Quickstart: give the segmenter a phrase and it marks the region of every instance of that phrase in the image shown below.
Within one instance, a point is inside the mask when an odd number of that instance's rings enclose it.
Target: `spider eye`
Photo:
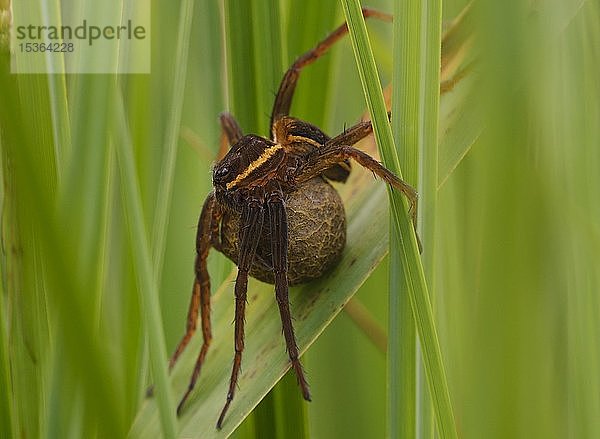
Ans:
[[[230,173],[230,169],[226,166],[225,166],[215,169],[213,179],[216,182],[225,182]]]

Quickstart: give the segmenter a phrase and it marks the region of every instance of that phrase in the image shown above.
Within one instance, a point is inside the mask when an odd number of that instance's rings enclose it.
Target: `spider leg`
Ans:
[[[272,127],[273,140],[284,147],[288,153],[301,156],[305,156],[315,149],[319,149],[331,139],[317,127],[307,122],[288,116],[283,116],[275,121]],[[323,175],[328,179],[334,181],[345,182],[351,171],[350,162],[343,161],[326,170]]]
[[[287,351],[293,368],[296,374],[298,383],[301,388],[302,394],[305,400],[310,401],[310,396],[309,387],[304,375],[303,369],[299,359],[299,353],[293,327],[289,304],[287,271],[288,269],[287,254],[288,248],[288,235],[287,216],[283,199],[283,195],[280,190],[271,194],[267,201],[272,238],[271,240],[272,258],[275,286],[276,298],[280,313]]]
[[[235,285],[235,354],[229,388],[225,405],[222,410],[217,423],[217,429],[221,428],[223,420],[235,393],[239,373],[241,366],[242,354],[244,347],[244,321],[247,292],[248,274],[251,267],[258,243],[256,237],[260,235],[262,229],[264,214],[262,203],[256,199],[252,199],[243,209],[240,227],[240,245],[238,261],[238,273]]]
[[[220,233],[220,225],[223,218],[223,213],[221,209],[217,208],[213,212],[213,218],[211,222],[210,239],[211,246],[218,251],[222,253],[222,245]]]
[[[418,195],[414,188],[399,178],[371,156],[366,153],[351,146],[368,135],[372,132],[372,122],[360,122],[343,133],[330,140],[320,149],[314,151],[308,158],[305,164],[300,168],[295,177],[296,184],[300,184],[317,176],[333,165],[347,159],[352,159],[381,178],[393,187],[401,191],[408,199],[410,203],[410,211],[413,224],[416,230],[417,219]]]
[[[226,154],[231,146],[237,143],[243,136],[242,130],[235,118],[229,112],[224,112],[220,114],[219,118],[222,130],[221,134],[220,145],[217,157],[217,161],[220,161]]]
[[[270,126],[273,126],[274,122],[281,117],[289,114],[292,100],[301,69],[317,60],[321,56],[336,42],[348,32],[348,28],[346,22],[336,29],[320,42],[314,48],[300,56],[287,71],[284,76],[278,90],[271,116]],[[361,8],[364,18],[374,17],[386,21],[392,21],[392,16],[369,8]]]
[[[473,70],[475,65],[475,61],[472,61],[464,67],[457,71],[454,75],[447,79],[441,81],[440,86],[440,94],[444,94],[453,90],[455,86]]]
[[[210,281],[206,261],[211,245],[211,232],[213,225],[221,216],[213,193],[211,193],[205,201],[198,223],[196,242],[195,279],[192,291],[192,295],[188,311],[186,331],[176,348],[169,362],[169,372],[173,369],[180,355],[184,351],[196,330],[198,315],[200,311],[203,337],[203,343],[187,390],[178,408],[178,414],[181,406],[193,388],[200,373],[201,368],[212,339],[210,313]]]

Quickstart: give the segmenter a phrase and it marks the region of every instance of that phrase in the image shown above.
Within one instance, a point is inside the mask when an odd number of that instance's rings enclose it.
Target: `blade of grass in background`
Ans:
[[[466,156],[480,135],[484,127],[482,102],[479,98],[477,88],[473,85],[477,81],[478,71],[478,57],[474,43],[474,36],[473,3],[468,3],[444,30],[441,51],[440,91],[443,97],[439,106],[439,122],[438,181],[438,188],[442,186],[448,178]]]
[[[53,97],[59,100],[52,104],[55,132],[54,137],[62,142],[54,147],[61,152],[59,188],[56,208],[61,222],[78,239],[75,248],[78,263],[73,269],[88,288],[78,291],[83,314],[87,316],[95,329],[95,337],[103,344],[107,338],[102,312],[107,299],[103,289],[106,273],[106,257],[110,254],[109,225],[112,183],[109,179],[111,166],[108,115],[111,108],[107,98],[110,80],[108,76],[86,75],[72,78],[67,94],[67,84],[57,79],[49,80]],[[52,394],[53,402],[50,406],[49,421],[51,434],[61,436],[98,430],[94,416],[81,408],[83,422],[77,427],[69,425],[70,410],[78,411],[86,397],[70,380],[71,369],[62,365],[70,350],[59,341],[54,355],[52,371]],[[101,6],[87,2],[81,4],[81,9],[71,12],[83,18],[96,15]],[[83,68],[94,61],[83,51],[78,51],[78,65]],[[52,5],[53,25],[60,14],[61,2],[55,0]],[[115,408],[122,417],[126,403],[122,396]],[[117,20],[120,11],[111,11],[111,17]],[[114,65],[113,57],[107,57],[106,65]],[[123,415],[121,428],[125,428],[125,420]],[[67,76],[61,76],[64,82]],[[60,325],[60,319],[54,323]]]
[[[275,406],[276,408],[275,413],[276,433],[275,437],[280,438],[310,438],[309,430],[307,408],[307,404],[301,396],[299,391],[296,377],[292,370],[289,370],[273,389]]]
[[[434,309],[436,304],[435,289],[436,226],[437,212],[438,165],[438,130],[440,95],[441,31],[442,17],[441,0],[428,0],[425,4],[425,10],[422,21],[421,63],[423,80],[420,89],[422,94],[421,119],[421,140],[422,170],[420,191],[420,234],[423,245],[423,252],[422,257],[425,277],[427,284],[431,286],[430,297]],[[419,429],[422,438],[435,438],[433,406],[426,382],[423,362],[419,355],[419,377],[418,382],[419,402],[418,417]]]
[[[69,120],[69,109],[67,99],[67,87],[65,75],[48,75],[46,78],[48,82],[50,100],[49,103],[52,116],[55,156],[57,171],[58,183],[60,186],[65,164],[64,161],[72,152],[71,135],[71,124],[65,122]],[[61,23],[60,0],[48,0],[42,4],[42,10],[45,17],[44,24],[48,25],[53,24]],[[55,71],[61,70],[64,65],[64,57],[62,53],[55,53],[56,56],[52,57],[57,67]]]
[[[419,155],[421,148],[420,112],[422,106],[420,97],[421,83],[421,44],[421,32],[422,2],[413,0],[394,2],[394,31],[393,54],[394,67],[392,89],[392,125],[393,135],[400,155],[405,181],[418,189],[419,175]],[[388,365],[387,432],[390,438],[416,438],[417,411],[416,354],[416,338],[415,323],[406,286],[407,280],[400,268],[402,261],[399,249],[394,247],[399,243],[398,231],[391,219],[390,264]],[[400,173],[399,163],[396,158],[393,170]],[[385,163],[390,163],[389,155],[383,157]],[[418,201],[422,203],[422,195]]]
[[[473,347],[469,381],[483,384],[465,389],[467,399],[477,401],[477,418],[470,409],[465,415],[464,432],[470,436],[478,434],[484,437],[551,437],[557,425],[551,421],[542,423],[541,412],[553,413],[550,406],[552,387],[544,388],[543,358],[550,362],[548,344],[536,342],[538,331],[546,326],[548,315],[536,311],[544,300],[536,280],[541,274],[542,249],[541,245],[547,224],[543,214],[547,198],[540,195],[540,183],[530,165],[526,127],[529,118],[528,91],[523,81],[526,67],[526,50],[522,41],[529,41],[524,19],[526,13],[524,3],[511,1],[500,6],[488,1],[480,6],[480,19],[484,29],[478,42],[485,57],[483,63],[485,85],[480,88],[482,98],[487,104],[484,109],[487,126],[479,144],[471,180],[478,187],[472,207],[480,209],[477,235],[481,242],[477,262],[469,257],[468,263],[475,264],[478,276],[477,289],[485,293],[479,297],[474,318],[470,321]],[[527,361],[518,361],[525,348]],[[520,420],[521,414],[526,414],[527,421]]]
[[[466,437],[593,437],[598,434],[597,423],[586,417],[599,394],[568,383],[568,368],[591,389],[597,389],[597,325],[579,306],[598,312],[596,264],[598,252],[596,203],[587,196],[597,197],[598,127],[590,122],[598,117],[597,84],[590,72],[597,68],[597,61],[587,50],[598,43],[597,5],[571,10],[579,1],[544,6],[534,13],[518,1],[500,6],[488,1],[478,6],[475,17],[481,61],[476,67],[484,84],[476,85],[476,97],[486,129],[465,160],[454,171],[439,193],[444,205],[437,216],[446,219],[439,234],[442,263],[439,268],[443,319],[447,332],[452,377],[459,403],[461,433]],[[458,364],[465,358],[471,359],[464,368]]]
[[[226,0],[225,5],[225,32],[228,66],[228,71],[229,109],[233,111],[244,132],[268,133],[268,110],[262,109],[258,113],[255,109],[258,99],[256,87],[260,80],[254,66],[255,61],[252,32],[252,27],[248,20],[252,15],[251,5],[249,3]]]
[[[8,273],[7,272],[6,261],[3,257],[0,262],[0,436],[9,438],[13,436],[13,430],[16,430],[13,425],[14,416],[13,413],[10,386],[11,381],[10,377],[9,350],[7,331],[8,325],[5,320],[7,316],[5,312],[6,307],[5,300]],[[5,204],[4,184],[0,190],[0,218],[2,218],[2,224],[4,224]],[[2,182],[4,182],[4,164],[0,162],[0,176]],[[4,160],[6,158],[0,155],[0,161]],[[0,147],[2,147],[2,139],[0,135]],[[0,46],[0,51],[3,50]]]
[[[6,323],[4,320],[4,312],[0,312],[0,323],[1,327],[0,340],[0,389],[1,393],[0,408],[0,431],[3,437],[13,437],[13,411],[11,406],[10,389],[9,385],[10,379],[8,357],[8,346],[5,328],[6,328]],[[0,297],[0,309],[5,310],[3,297]],[[4,288],[1,292],[2,296],[4,296]],[[5,275],[5,271],[3,269],[1,274]]]
[[[193,1],[186,0],[181,3],[180,9],[175,57],[172,89],[171,93],[172,97],[170,104],[171,111],[167,124],[164,145],[163,157],[157,189],[156,204],[152,229],[150,235],[153,239],[151,243],[153,266],[153,270],[157,285],[161,285],[164,257],[166,250],[166,240],[168,228],[169,214],[171,206],[179,136],[188,63],[188,57],[193,14]],[[148,345],[144,344],[142,358],[146,357]],[[140,380],[141,386],[145,385],[144,381]]]
[[[280,80],[284,72],[296,58],[315,46],[324,37],[344,21],[340,16],[337,2],[325,5],[319,0],[308,0],[300,3],[296,2],[289,2],[286,20],[287,25],[284,37],[287,44],[287,57],[285,61],[284,69],[280,72]],[[324,129],[329,121],[331,109],[337,103],[333,100],[332,85],[332,73],[337,58],[339,48],[330,51],[309,67],[303,70],[296,91],[290,114],[311,122]]]
[[[76,251],[77,257],[77,266],[73,268],[84,284],[88,284],[87,290],[78,290],[83,314],[88,316],[95,330],[95,335],[103,344],[106,337],[102,323],[102,309],[106,299],[104,288],[106,255],[110,254],[109,229],[109,212],[112,184],[109,180],[110,167],[109,126],[108,115],[110,111],[109,94],[110,80],[108,76],[87,75],[74,78],[70,85],[70,101],[62,88],[67,86],[56,81],[49,81],[53,97],[61,100],[52,105],[56,139],[66,140],[65,135],[70,133],[72,145],[64,144],[55,145],[55,149],[62,152],[57,207],[58,217],[65,228],[77,237]],[[69,425],[69,412],[78,408],[85,397],[73,384],[69,368],[62,366],[68,350],[58,341],[53,363],[52,382],[52,397],[56,403],[50,404],[49,420],[51,434],[61,436],[97,430],[95,417],[83,409],[82,413],[83,425],[76,427]],[[81,3],[81,9],[75,13],[82,17],[95,16],[102,7],[98,4]],[[79,66],[83,68],[94,61],[84,51],[80,51]],[[121,398],[115,409],[123,416],[126,398]],[[54,16],[60,16],[60,2],[52,5]],[[117,20],[120,11],[111,11],[111,17]],[[113,58],[107,57],[107,65],[115,65]],[[62,324],[57,320],[56,325]]]
[[[160,284],[168,222],[171,203],[179,134],[181,126],[181,120],[188,62],[188,57],[194,4],[193,0],[183,0],[180,7],[177,42],[176,49],[175,68],[172,95],[171,110],[164,142],[163,161],[159,180],[153,226],[151,235],[153,239],[152,243],[153,265],[158,284]]]
[[[11,380],[17,388],[27,390],[15,394],[12,402],[14,415],[18,418],[30,417],[28,421],[20,424],[15,422],[15,434],[37,436],[44,434],[47,411],[42,403],[47,396],[49,375],[44,372],[50,361],[51,355],[48,349],[48,313],[46,291],[40,286],[41,274],[38,256],[36,260],[26,255],[39,255],[40,246],[35,240],[29,223],[22,223],[19,216],[24,212],[18,192],[20,183],[14,171],[13,159],[6,154],[3,161],[6,186],[5,197],[5,211],[3,232],[4,248],[10,249],[6,264],[7,273],[6,298],[5,302],[10,313],[7,317],[9,346],[13,354],[11,360]],[[51,200],[56,195],[57,179],[56,159],[52,134],[52,121],[49,105],[48,85],[45,77],[36,75],[19,82],[15,79],[6,77],[2,85],[3,103],[6,112],[11,104],[21,105],[32,113],[32,117],[28,118],[30,134],[34,143],[38,145],[38,154],[45,164],[37,169],[38,177],[42,181]],[[6,127],[11,121],[7,114],[2,122],[3,152],[17,146],[18,136],[11,138],[10,127]],[[35,5],[27,10],[33,20],[41,20],[43,13],[40,5]],[[2,53],[2,76],[9,71],[10,61],[8,53]],[[20,2],[12,5],[15,13],[23,13],[26,6]],[[14,106],[10,111],[18,111]]]
[[[108,135],[106,115],[107,110],[103,101],[106,92],[107,78],[94,78],[90,76],[77,83],[78,90],[75,94],[76,98],[71,108],[74,112],[72,120],[78,126],[73,131],[73,140],[76,145],[88,144],[89,148],[79,148],[71,149],[70,145],[62,144],[63,153],[60,171],[62,175],[59,188],[58,214],[66,229],[79,238],[77,244],[78,266],[75,268],[83,281],[89,283],[87,291],[79,291],[84,311],[95,329],[96,337],[101,340],[105,338],[102,323],[102,307],[104,303],[103,285],[105,278],[105,263],[109,247],[108,234],[110,199],[111,190],[113,186],[109,178],[111,164],[110,149],[106,147]],[[53,362],[52,385],[52,394],[56,402],[49,405],[50,411],[48,417],[52,434],[59,436],[64,435],[69,424],[67,407],[71,404],[77,406],[82,395],[76,388],[69,388],[71,371],[62,364],[64,360],[64,350],[59,340]],[[53,105],[53,114],[56,119],[55,126],[62,125],[70,126],[69,117],[58,113],[60,109],[68,110],[68,106],[64,95],[60,94],[61,83],[55,80],[50,82],[51,91],[64,102]],[[124,401],[117,406],[120,413],[123,409]],[[97,111],[97,117],[87,117]],[[89,426],[79,428],[87,430],[93,429]],[[60,131],[71,132],[70,128]],[[79,215],[71,214],[79,211]],[[69,393],[75,394],[68,398]]]
[[[420,262],[415,235],[407,215],[400,212],[407,212],[406,201],[397,194],[392,193],[391,200],[394,221],[399,232],[399,239],[401,260],[414,317],[422,345],[426,372],[436,411],[437,424],[442,437],[456,437],[456,431],[444,368],[423,272]],[[386,163],[398,163],[398,159],[394,157],[395,150],[391,131],[387,118],[387,113],[372,53],[369,44],[364,21],[358,1],[342,0],[350,32],[367,103],[373,118],[374,133]],[[398,165],[391,167],[400,176]]]
[[[276,91],[283,71],[282,56],[283,46],[281,32],[282,27],[279,0],[270,0],[252,3],[251,19],[253,43],[253,65],[255,81],[256,97],[255,101],[246,103],[253,106],[259,118],[259,125],[246,127],[247,130],[269,136],[271,127],[268,126],[270,112],[273,102],[273,95]],[[232,80],[235,81],[240,72],[232,71]],[[232,52],[231,56],[236,57],[241,54]],[[243,27],[236,31],[244,31]],[[232,108],[235,112],[238,108]]]
[[[97,427],[102,435],[122,436],[124,422],[116,402],[110,399],[119,392],[114,388],[114,369],[107,361],[107,355],[101,340],[95,337],[95,331],[80,297],[82,279],[74,275],[75,260],[74,251],[76,238],[57,220],[54,203],[56,198],[51,185],[44,179],[53,163],[39,159],[41,144],[32,140],[41,133],[33,133],[30,127],[36,123],[37,111],[22,104],[16,92],[34,92],[36,76],[8,77],[8,61],[5,57],[2,61],[0,82],[5,93],[3,103],[0,107],[0,124],[2,131],[3,163],[11,162],[9,181],[12,189],[11,197],[18,193],[19,202],[12,204],[14,210],[10,213],[19,220],[10,225],[18,233],[23,246],[16,248],[23,255],[23,259],[9,259],[17,270],[38,260],[37,270],[28,283],[19,284],[16,293],[30,300],[39,300],[35,290],[42,287],[46,293],[45,302],[48,306],[53,337],[47,343],[48,348],[59,346],[63,349],[63,369],[69,380],[59,393],[53,392],[49,396],[39,387],[27,395],[28,387],[19,382],[25,369],[14,369],[20,365],[18,355],[11,355],[11,368],[15,374],[12,379],[17,402],[24,395],[38,399],[30,403],[25,414],[14,411],[21,433],[43,429],[44,434],[52,435],[69,429],[53,430],[43,413],[31,416],[36,410],[36,404],[45,405],[48,397],[57,399],[65,408],[70,407],[64,397],[73,397],[69,390],[78,386],[78,395],[87,403],[71,414],[78,419],[96,419],[93,414],[102,412],[109,422],[90,425],[90,430]],[[44,359],[37,352],[29,350],[29,355],[34,354],[37,372],[50,378],[52,362]],[[21,333],[18,329],[10,332],[12,349],[18,353]],[[29,308],[20,314],[14,321],[40,318]],[[55,360],[57,351],[51,352]],[[78,428],[72,423],[69,428]]]
[[[600,304],[598,298],[600,287],[600,274],[596,267],[600,256],[600,211],[598,202],[600,183],[600,160],[598,146],[600,142],[600,128],[596,122],[600,119],[600,88],[593,72],[598,71],[600,63],[596,54],[600,43],[599,4],[586,1],[582,8],[575,9],[576,14],[564,13],[553,13],[554,21],[562,24],[565,17],[574,17],[560,28],[565,30],[560,49],[565,58],[545,60],[555,68],[549,71],[562,72],[551,77],[547,86],[552,92],[552,102],[544,115],[548,127],[557,124],[560,135],[554,137],[549,134],[553,158],[548,179],[560,172],[565,164],[570,180],[566,188],[560,183],[561,179],[553,179],[555,195],[552,212],[563,211],[558,215],[560,227],[571,222],[568,232],[563,234],[562,246],[563,265],[567,274],[567,369],[568,407],[567,430],[569,437],[596,437],[600,435],[600,421],[596,415],[600,409],[600,395],[597,391],[600,387],[600,350],[598,344],[600,337]],[[548,30],[551,36],[555,28],[550,25]],[[564,200],[569,200],[567,209]],[[556,111],[563,108],[563,113]]]
[[[117,135],[117,151],[123,184],[123,195],[127,212],[131,244],[133,248],[134,262],[138,280],[138,287],[143,313],[146,317],[146,325],[150,342],[150,360],[157,391],[156,396],[159,404],[163,435],[167,438],[174,438],[177,430],[175,414],[175,406],[172,394],[167,381],[167,353],[164,340],[162,319],[158,297],[158,292],[156,276],[153,272],[150,250],[147,240],[147,234],[143,219],[139,186],[137,181],[131,142],[126,123],[122,101],[116,96],[115,101],[115,131]]]

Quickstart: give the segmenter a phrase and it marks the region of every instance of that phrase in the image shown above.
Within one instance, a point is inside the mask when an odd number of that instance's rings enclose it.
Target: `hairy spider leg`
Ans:
[[[393,187],[401,191],[408,199],[410,203],[410,211],[414,227],[416,228],[418,199],[418,194],[414,188],[399,178],[376,160],[366,153],[351,146],[361,140],[372,132],[372,125],[369,120],[355,125],[329,141],[321,148],[313,152],[299,169],[294,178],[296,184],[301,184],[321,174],[326,169],[343,160],[352,159],[381,178]]]
[[[453,90],[455,86],[473,70],[475,65],[475,61],[472,61],[454,73],[454,75],[440,83],[440,94],[444,94],[449,92]]]
[[[272,128],[273,140],[279,144],[283,145],[287,153],[301,156],[305,156],[313,150],[320,148],[331,139],[317,127],[309,123],[290,116],[284,116],[276,120]],[[323,174],[326,178],[333,181],[344,182],[346,181],[351,171],[351,167],[349,162],[343,161],[328,169]]]
[[[177,347],[169,363],[169,372],[173,368],[180,355],[186,348],[196,330],[198,315],[198,311],[200,311],[203,339],[203,343],[192,374],[188,387],[177,408],[177,413],[180,413],[185,402],[194,388],[198,378],[212,339],[210,312],[210,283],[206,260],[211,246],[220,251],[221,244],[218,235],[222,212],[217,203],[214,193],[211,193],[205,201],[199,220],[196,241],[197,254],[195,264],[195,280],[192,292],[192,296],[188,311],[186,332]],[[222,113],[219,117],[222,129],[221,142],[218,160],[222,159],[228,148],[239,140],[243,135],[242,131],[234,117],[228,113]]]
[[[213,193],[207,197],[204,203],[197,227],[196,244],[195,277],[186,323],[186,331],[177,346],[169,361],[169,373],[173,369],[181,354],[186,348],[197,329],[198,314],[200,313],[202,322],[203,343],[187,393],[191,392],[199,375],[201,367],[212,339],[210,312],[210,280],[207,269],[206,260],[211,246],[218,248],[214,244],[221,244],[213,236],[221,218],[221,213]],[[152,396],[155,387],[151,384],[146,391],[146,396]]]
[[[301,69],[317,60],[321,56],[336,42],[349,32],[346,22],[336,29],[320,42],[311,50],[305,53],[298,58],[286,72],[280,84],[271,115],[270,126],[273,127],[275,121],[280,118],[289,114],[292,100]],[[381,20],[391,22],[393,17],[389,14],[367,8],[362,8],[362,12],[365,19],[371,17],[377,18]]]
[[[196,330],[199,311],[201,316],[201,324],[203,336],[203,343],[188,388],[182,402],[185,400],[194,387],[212,339],[210,312],[210,281],[206,262],[211,245],[211,231],[214,223],[219,221],[220,217],[219,209],[213,192],[206,199],[198,222],[196,242],[195,279],[187,317],[186,332],[178,344],[169,362],[169,371],[172,370],[178,359],[189,343]],[[177,408],[179,414],[182,403]]]
[[[221,133],[220,146],[217,157],[217,161],[220,161],[227,153],[230,147],[238,142],[243,136],[243,131],[234,117],[229,112],[224,112],[220,114],[219,118],[222,130]]]
[[[310,396],[309,387],[304,375],[303,369],[299,359],[299,353],[293,326],[289,303],[288,278],[287,279],[288,265],[287,257],[288,247],[288,229],[287,216],[283,194],[280,189],[270,194],[267,200],[272,240],[271,239],[272,260],[275,284],[275,291],[277,303],[279,308],[283,331],[286,343],[286,348],[293,368],[296,374],[302,393],[304,399],[310,401]]]
[[[252,264],[258,243],[257,236],[260,236],[262,228],[264,216],[264,210],[261,200],[253,198],[243,207],[239,235],[240,242],[238,262],[238,273],[235,285],[235,354],[229,388],[225,405],[222,410],[217,423],[217,429],[221,428],[223,420],[235,393],[239,373],[241,366],[242,354],[244,347],[244,323],[248,278],[250,268]]]

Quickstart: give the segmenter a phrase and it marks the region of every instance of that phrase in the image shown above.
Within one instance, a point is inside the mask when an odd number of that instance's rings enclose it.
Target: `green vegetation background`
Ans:
[[[0,82],[0,145],[2,149],[2,279],[0,299],[0,437],[123,437],[147,424],[154,435],[167,434],[173,421],[149,409],[143,395],[159,353],[165,360],[183,333],[192,279],[195,226],[203,200],[210,189],[210,169],[219,144],[218,113],[231,109],[244,129],[266,134],[272,99],[286,66],[344,20],[339,4],[311,1],[217,2],[152,2],[152,74],[123,76],[81,75],[8,75],[8,56],[3,52]],[[600,69],[600,7],[596,1],[554,1],[530,5],[514,0],[506,2],[480,1],[472,22],[475,38],[469,49],[476,61],[467,79],[468,88],[458,87],[447,95],[453,112],[448,116],[443,105],[439,133],[439,167],[420,167],[421,181],[435,171],[434,208],[428,207],[425,267],[459,437],[600,437],[600,358],[599,354],[600,228],[600,92],[596,74]],[[313,393],[313,403],[301,403],[293,377],[287,376],[235,432],[233,437],[384,437],[386,433],[386,357],[356,322],[342,311],[303,357]],[[366,107],[349,39],[303,73],[292,112],[335,134],[356,121]],[[355,288],[368,276],[356,296],[382,328],[387,328],[388,275],[401,271],[386,259],[372,272],[369,266],[348,281]],[[383,84],[390,82],[395,65],[392,55],[392,26],[371,20],[367,25]],[[415,423],[422,437],[433,437],[434,423],[422,369],[418,369]],[[157,395],[158,407],[173,408],[192,368],[193,352],[175,375],[176,391]],[[230,285],[231,264],[217,253],[209,258],[214,288]],[[200,411],[202,387],[183,422],[213,426],[216,421]],[[225,352],[204,368],[229,368],[233,349],[229,339]],[[243,397],[260,398],[261,389],[241,386],[233,404],[250,405]],[[453,19],[465,6],[462,1],[443,2],[443,20]],[[395,5],[383,0],[368,5],[392,13]],[[404,20],[422,23],[421,8]],[[274,341],[248,337],[247,345]],[[224,315],[223,328],[234,318]],[[282,338],[274,347],[283,353]],[[1,13],[9,4],[0,0]],[[242,421],[242,411],[231,422]]]

